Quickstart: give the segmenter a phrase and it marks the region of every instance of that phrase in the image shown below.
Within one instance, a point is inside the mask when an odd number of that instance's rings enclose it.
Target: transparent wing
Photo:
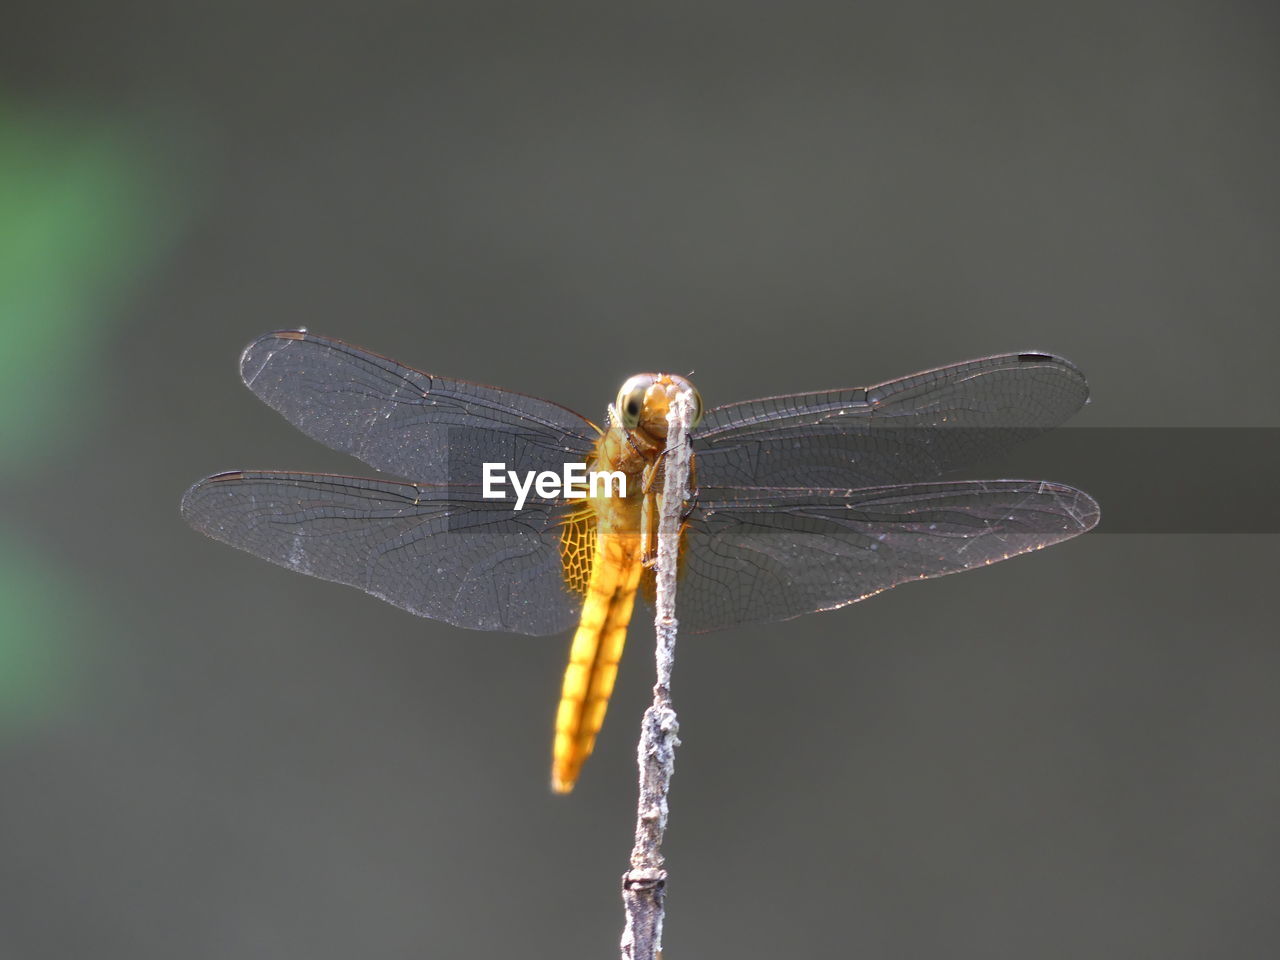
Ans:
[[[572,411],[548,401],[481,384],[430,375],[352,345],[300,331],[280,331],[259,337],[244,350],[240,363],[242,379],[253,392],[303,432],[338,451],[352,454],[376,469],[424,484],[479,484],[483,462],[501,462],[518,471],[561,470],[565,461],[584,462],[598,433],[588,421]]]
[[[188,523],[208,536],[295,571],[355,587],[413,613],[467,628],[544,635],[565,631],[577,621],[581,600],[566,589],[560,550],[561,520],[554,505],[530,502],[518,513],[502,501],[481,499],[478,489],[436,487],[330,475],[268,472],[237,472],[216,475],[196,483],[184,496],[180,510]]]
[[[927,480],[998,453],[1065,421],[1088,400],[1088,386],[1082,373],[1067,360],[1043,353],[1021,353],[990,357],[944,367],[871,387],[783,396],[726,405],[709,411],[693,437],[700,486],[854,487]]]
[[[747,623],[778,621],[855,602],[899,584],[984,566],[1079,535],[1098,523],[1098,505],[1086,494],[1069,486],[1039,481],[999,480],[916,484],[837,491],[769,489],[701,489],[686,530],[677,600],[680,625],[697,633]]]

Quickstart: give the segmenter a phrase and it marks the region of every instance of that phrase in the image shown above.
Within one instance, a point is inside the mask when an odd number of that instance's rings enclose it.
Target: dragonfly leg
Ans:
[[[663,468],[663,461],[670,449],[664,448],[647,469],[643,480],[642,491],[644,495],[644,505],[642,509],[642,551],[641,560],[645,568],[652,568],[656,563],[657,556],[656,529],[657,500],[655,490],[659,476],[663,478],[665,483]],[[695,486],[691,493],[691,499],[686,505],[681,515],[682,528],[698,504],[699,492]]]
[[[658,473],[656,463],[647,469],[642,488],[643,494],[641,505],[641,562],[644,569],[652,568],[657,562],[657,498],[653,490],[654,479]]]
[[[681,525],[687,522],[699,503],[700,491],[696,488],[691,491],[690,495],[691,499],[687,503],[685,508],[681,515]]]

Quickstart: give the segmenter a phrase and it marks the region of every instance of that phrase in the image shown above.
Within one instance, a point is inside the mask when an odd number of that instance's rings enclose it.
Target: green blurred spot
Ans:
[[[0,531],[0,734],[28,729],[44,723],[66,708],[70,698],[76,637],[84,636],[85,598],[80,590],[73,599],[66,595],[77,587],[51,565],[43,562],[14,537]]]
[[[96,119],[15,109],[0,103],[0,345],[0,465],[49,453],[73,438],[76,430],[91,426],[97,387],[95,356],[120,318],[121,298],[154,255],[172,224],[173,191],[158,188],[152,163],[134,140]]]

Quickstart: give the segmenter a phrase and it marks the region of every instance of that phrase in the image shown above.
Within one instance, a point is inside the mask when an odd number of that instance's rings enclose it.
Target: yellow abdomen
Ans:
[[[615,533],[599,531],[596,535],[594,560],[579,625],[574,637],[557,712],[552,772],[552,790],[565,794],[572,790],[584,761],[592,751],[597,733],[601,728],[613,688],[642,571],[640,537],[632,533]]]

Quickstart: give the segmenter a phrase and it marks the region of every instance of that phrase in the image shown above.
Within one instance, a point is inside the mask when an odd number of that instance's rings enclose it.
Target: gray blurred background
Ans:
[[[641,369],[692,370],[707,402],[870,382],[991,352],[1034,348],[1066,354],[1089,374],[1095,400],[1073,423],[1088,426],[1280,426],[1276,375],[1280,61],[1275,7],[1256,2],[747,5],[158,3],[9,5],[0,48],[0,768],[0,955],[4,958],[593,958],[615,956],[634,807],[634,739],[653,673],[646,625],[637,624],[598,750],[572,797],[547,792],[551,721],[567,641],[472,633],[412,617],[352,590],[300,577],[204,539],[180,522],[177,498],[200,475],[241,466],[368,472],[301,436],[241,386],[234,361],[247,340],[268,329],[304,325],[437,372],[546,396],[598,419],[624,377]],[[1280,951],[1279,645],[1273,625],[1276,537],[1098,534],[980,572],[907,586],[850,609],[682,641],[675,680],[682,730],[669,839],[668,957],[1111,958],[1275,957]]]

